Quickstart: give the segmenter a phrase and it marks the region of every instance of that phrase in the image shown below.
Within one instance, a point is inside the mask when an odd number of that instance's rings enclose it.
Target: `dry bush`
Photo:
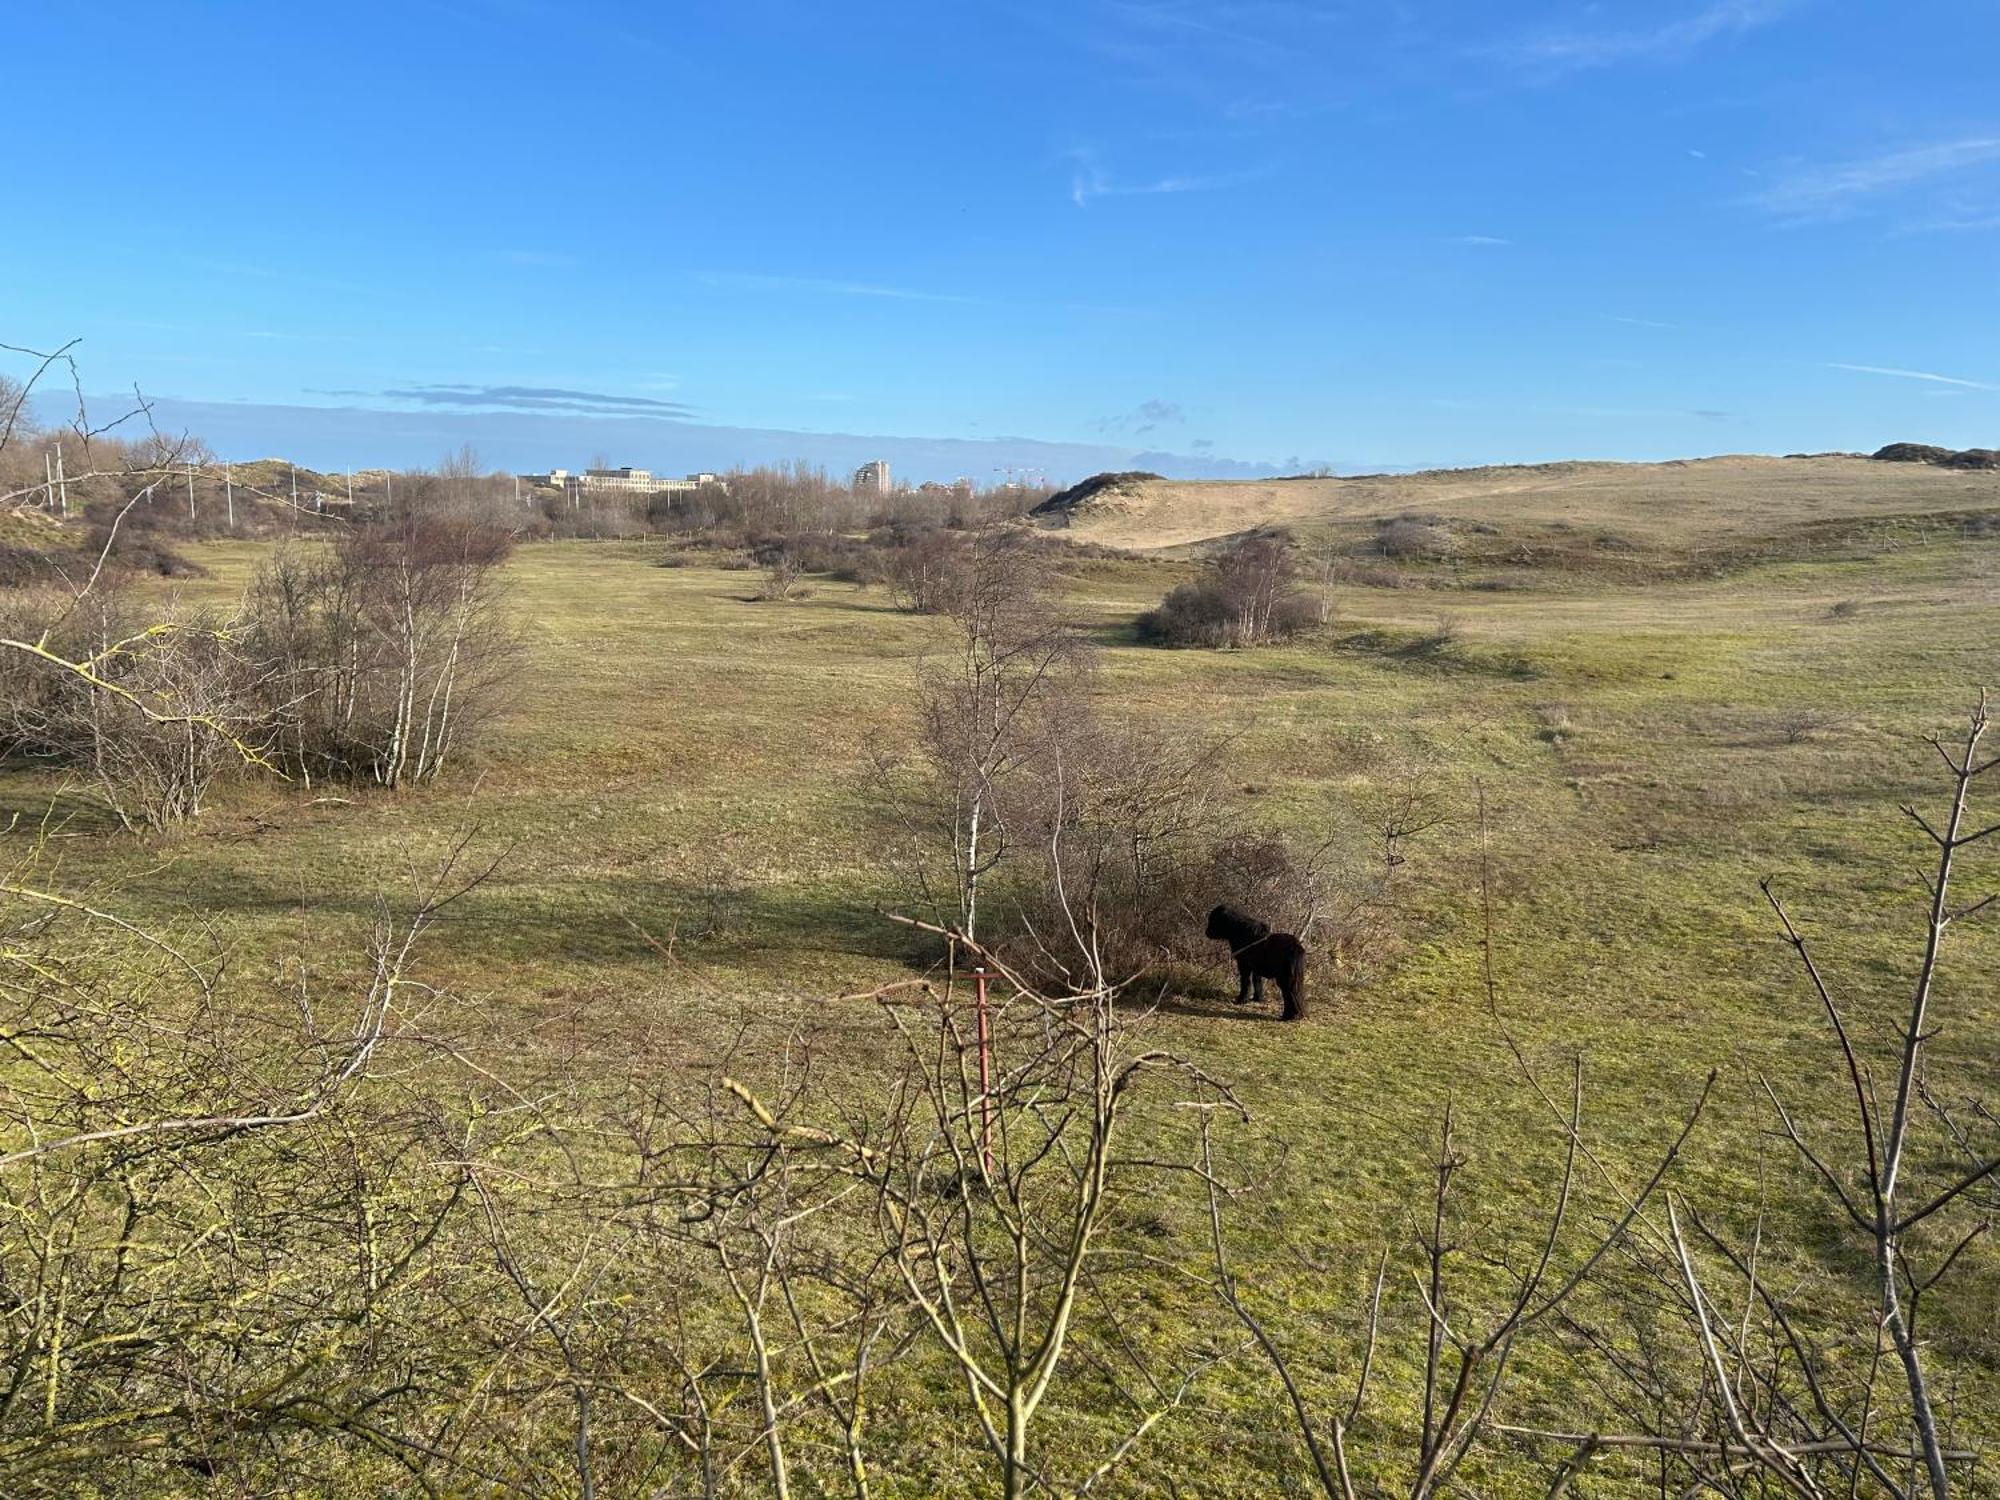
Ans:
[[[892,593],[900,607],[918,614],[944,614],[954,607],[956,593],[963,586],[969,551],[969,541],[959,533],[932,527],[914,532],[900,531],[893,533],[886,571]]]
[[[1364,562],[1353,558],[1333,557],[1328,564],[1329,577],[1333,583],[1380,589],[1399,589],[1408,586],[1409,581],[1401,572],[1385,564]]]
[[[1210,558],[1199,578],[1173,588],[1158,607],[1141,615],[1135,625],[1140,640],[1168,646],[1247,647],[1290,638],[1318,625],[1324,612],[1321,600],[1299,586],[1296,560],[1289,542],[1280,537],[1259,535],[1243,538]]]
[[[1408,515],[1379,521],[1374,545],[1382,555],[1396,561],[1434,561],[1449,557],[1455,549],[1455,542],[1443,517],[1431,515]]]
[[[802,596],[802,580],[805,570],[796,554],[788,547],[780,547],[765,564],[757,598],[768,601],[782,601]]]
[[[1435,616],[1430,629],[1421,639],[1419,643],[1424,649],[1435,651],[1447,649],[1461,642],[1464,632],[1464,617],[1453,611],[1441,611]]]
[[[702,1412],[689,1445],[702,1472],[756,1445],[775,1494],[841,1487],[864,1498],[879,1471],[921,1470],[925,1456],[906,1447],[875,1453],[863,1383],[895,1358],[921,1359],[933,1392],[923,1425],[927,1444],[965,1433],[992,1461],[996,1494],[1083,1493],[1120,1468],[1231,1351],[1159,1314],[1150,1228],[1173,1198],[1193,1199],[1198,1165],[1170,1143],[1127,1144],[1140,1103],[1243,1115],[1227,1088],[1149,1042],[1123,1015],[1102,975],[1083,989],[1045,991],[954,930],[955,942],[992,977],[991,993],[961,982],[893,984],[855,1000],[874,999],[892,1031],[895,1072],[889,1085],[837,1114],[811,1107],[824,1094],[795,1046],[778,1089],[765,1095],[725,1076],[735,1117],[688,1133],[701,1143],[692,1170],[658,1174],[682,1206],[667,1235],[699,1245],[719,1266],[737,1328],[733,1351],[706,1365],[682,1358],[687,1403]],[[727,1366],[740,1370],[754,1424],[717,1424]],[[1119,1415],[1113,1423],[1077,1421],[1084,1403]]]
[[[822,575],[849,583],[864,584],[884,581],[887,575],[884,550],[869,540],[835,534],[803,533],[797,535],[754,538],[750,548],[751,559],[769,573],[780,568],[791,570],[795,581],[807,575]]]
[[[392,1488],[475,1373],[453,1348],[459,1296],[479,1296],[477,1265],[446,1266],[441,1233],[464,1201],[467,1113],[451,1105],[451,1083],[429,1067],[450,1001],[412,970],[419,942],[454,889],[449,864],[407,917],[383,916],[349,985],[298,959],[269,976],[233,967],[201,938],[149,931],[14,869],[0,883],[0,1029],[8,1056],[0,1097],[0,1311],[11,1355],[0,1369],[0,1463],[10,1494],[260,1493]]]
[[[81,598],[46,590],[14,595],[0,611],[0,638],[36,643],[36,649],[0,654],[0,749],[67,772],[85,782],[126,827],[158,830],[199,815],[214,784],[260,758],[270,734],[257,703],[261,667],[244,655],[228,625],[203,614],[142,617],[116,589],[101,588]]]
[[[499,569],[509,550],[508,536],[487,526],[442,518],[407,520],[348,532],[331,550],[281,550],[260,571],[248,597],[243,648],[265,666],[264,701],[275,752],[302,777],[367,778],[391,788],[434,777],[502,709],[516,651],[500,617]]]
[[[1577,731],[1570,707],[1560,703],[1536,704],[1534,711],[1537,722],[1536,737],[1546,743],[1559,746],[1567,742]]]
[[[1786,744],[1801,744],[1849,726],[1851,722],[1847,716],[1834,711],[1817,708],[1810,705],[1796,705],[1779,712],[1773,719],[1773,726]]]
[[[1033,550],[1016,537],[973,537],[951,607],[953,649],[922,672],[918,689],[920,734],[914,761],[885,769],[879,801],[901,828],[911,889],[937,924],[981,943],[1045,987],[1074,987],[1085,973],[1104,973],[1121,987],[1150,972],[1166,983],[1186,976],[1161,970],[1213,965],[1218,952],[1202,933],[1206,912],[1220,902],[1246,908],[1338,959],[1349,976],[1368,971],[1393,908],[1387,889],[1408,842],[1437,821],[1411,812],[1408,800],[1378,810],[1390,828],[1381,861],[1360,835],[1301,849],[1268,831],[1246,827],[1233,808],[1222,745],[1202,737],[1162,734],[1099,717],[1091,702],[1092,653],[1052,612]]]

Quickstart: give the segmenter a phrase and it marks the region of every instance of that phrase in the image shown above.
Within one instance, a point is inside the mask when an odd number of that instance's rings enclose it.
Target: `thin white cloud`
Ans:
[[[1613,322],[1627,325],[1655,329],[1673,329],[1679,325],[1668,322],[1631,316],[1611,315],[1608,320]]]
[[[1792,0],[1715,0],[1700,11],[1664,24],[1629,30],[1551,32],[1504,48],[1503,55],[1526,66],[1557,72],[1574,71],[1634,62],[1671,62],[1684,60],[1712,41],[1740,35],[1773,22],[1791,8]]]
[[[1174,194],[1222,190],[1252,181],[1265,174],[1258,171],[1213,175],[1181,174],[1134,182],[1116,180],[1102,166],[1091,151],[1079,150],[1070,153],[1072,167],[1070,199],[1080,209],[1098,198]]]
[[[1976,232],[2000,229],[2000,212],[1973,212],[1915,221],[1902,226],[1898,233],[1906,235],[1936,233],[1955,233]]]
[[[572,268],[579,264],[577,257],[570,253],[533,249],[502,249],[494,252],[499,259],[510,264],[524,267],[553,269]]]
[[[934,303],[972,304],[982,300],[970,296],[929,290],[817,277],[733,272],[704,272],[696,276],[703,284],[715,287],[753,290],[798,291],[843,296]]]
[[[1912,185],[2000,160],[2000,134],[1987,134],[1931,143],[1846,162],[1798,170],[1757,195],[1754,201],[1769,211],[1793,219],[1829,218],[1853,211],[1862,201]]]
[[[1145,26],[1191,32],[1203,37],[1238,44],[1246,48],[1281,53],[1285,50],[1270,38],[1217,26],[1171,9],[1153,5],[1131,3],[1127,0],[1113,0],[1108,9]]]
[[[1514,241],[1507,238],[1481,234],[1468,234],[1453,237],[1453,243],[1479,247],[1504,247],[1513,245]]]
[[[1926,382],[1967,389],[1985,391],[2000,391],[2000,385],[1950,376],[1938,373],[1891,367],[1835,362],[1827,366],[1832,369]]]

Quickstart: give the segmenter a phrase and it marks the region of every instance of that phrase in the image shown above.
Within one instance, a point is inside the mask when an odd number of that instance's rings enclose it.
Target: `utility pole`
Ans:
[[[45,510],[53,514],[56,507],[53,461],[52,453],[45,451]]]
[[[233,534],[234,528],[233,499],[233,473],[230,465],[225,463],[225,488],[228,526]]]
[[[195,475],[195,467],[193,462],[189,461],[186,472],[188,504],[191,524],[196,520],[196,508],[194,483]]]
[[[55,464],[56,478],[60,496],[61,514],[65,520],[69,517],[66,476],[61,445],[58,441],[55,448]]]
[[[346,498],[351,520],[353,501],[353,491],[352,472],[351,467],[346,471]]]
[[[291,464],[290,469],[290,480],[291,502],[295,510],[298,504],[297,477],[296,464]]]

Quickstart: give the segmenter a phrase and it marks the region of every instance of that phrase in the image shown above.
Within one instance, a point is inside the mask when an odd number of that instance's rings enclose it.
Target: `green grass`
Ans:
[[[1756,1086],[1768,1074],[1819,1129],[1839,1119],[1839,1082],[1816,1009],[1756,887],[1774,875],[1858,1012],[1887,1017],[1914,965],[1924,851],[1896,804],[1935,799],[1940,768],[1920,733],[1953,728],[1995,666],[2000,543],[1960,541],[1625,591],[1346,589],[1323,637],[1249,653],[1159,651],[1130,644],[1128,621],[1185,571],[1178,563],[1106,562],[1080,568],[1066,599],[1103,643],[1103,711],[1166,732],[1223,733],[1246,814],[1310,831],[1346,826],[1355,795],[1417,761],[1451,789],[1452,823],[1414,846],[1397,962],[1363,988],[1318,987],[1311,1020],[1285,1028],[1198,990],[1153,1019],[1165,1042],[1238,1085],[1261,1137],[1295,1145],[1278,1187],[1238,1215],[1240,1269],[1269,1305],[1341,1328],[1380,1243],[1396,1238],[1433,1119],[1454,1098],[1486,1204],[1541,1190],[1554,1134],[1513,1073],[1481,986],[1477,796],[1485,797],[1502,1006],[1538,1068],[1557,1079],[1574,1052],[1587,1055],[1592,1136],[1627,1171],[1663,1145],[1709,1068],[1723,1069],[1715,1107],[1680,1181],[1695,1201],[1742,1210],[1759,1171],[1798,1188]],[[801,601],[753,602],[755,574],[657,566],[650,544],[552,544],[524,549],[509,566],[512,608],[529,647],[515,705],[489,744],[440,785],[400,795],[251,783],[229,790],[197,828],[152,842],[107,835],[80,800],[59,847],[69,881],[117,886],[121,912],[146,920],[204,919],[249,962],[309,939],[334,949],[461,830],[505,862],[437,935],[434,975],[486,998],[512,1059],[532,1073],[540,1047],[665,1068],[708,1057],[740,1020],[827,1025],[864,1053],[878,1034],[866,1018],[832,1014],[828,999],[902,973],[910,943],[873,913],[897,893],[866,810],[870,766],[907,739],[913,663],[937,638],[935,624],[896,612],[881,592],[821,582]],[[1269,1493],[1292,1447],[1271,1422],[1232,1432],[1227,1414],[1271,1399],[1248,1369],[1217,1382],[1220,1425],[1164,1430],[1150,1470],[1206,1492]],[[2000,941],[1978,928],[1953,937],[1936,1069],[2000,1096]],[[2000,1421],[2000,1263],[1978,1251],[1938,1319],[1964,1399]],[[239,591],[260,549],[223,544],[196,549],[211,573],[182,592],[220,602]],[[1782,721],[1793,708],[1838,710],[1839,725],[1791,744]],[[51,784],[17,775],[3,793],[17,809],[46,804]],[[1300,1352],[1315,1383],[1336,1364],[1346,1333]],[[1815,1210],[1786,1222],[1818,1254],[1832,1220]],[[1441,608],[1461,619],[1451,644],[1421,647]],[[681,941],[668,967],[633,928]],[[1325,1277],[1303,1270],[1294,1248],[1336,1268]],[[1191,1245],[1196,1226],[1183,1214],[1166,1227]]]

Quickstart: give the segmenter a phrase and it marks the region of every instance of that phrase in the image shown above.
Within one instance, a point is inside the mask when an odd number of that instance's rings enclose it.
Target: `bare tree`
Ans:
[[[993,953],[955,932],[949,935],[1002,984],[988,1010],[960,984],[916,982],[874,992],[901,1041],[903,1064],[884,1111],[865,1131],[790,1123],[740,1083],[730,1085],[767,1132],[774,1149],[853,1184],[891,1271],[931,1349],[945,1359],[1009,1500],[1042,1489],[1087,1491],[1125,1460],[1147,1434],[1185,1401],[1199,1375],[1221,1356],[1191,1353],[1169,1373],[1146,1361],[1114,1329],[1146,1259],[1126,1243],[1129,1208],[1193,1178],[1194,1163],[1122,1145],[1135,1095],[1148,1078],[1179,1079],[1187,1103],[1242,1114],[1229,1090],[1180,1057],[1146,1045],[1121,1017],[1111,989],[1045,995]],[[1075,1362],[1079,1344],[1095,1349],[1088,1361],[1137,1417],[1088,1472],[1059,1484],[1036,1438],[1063,1370]],[[981,1066],[982,1046],[991,1047],[992,1072]]]
[[[416,976],[417,952],[441,911],[482,877],[459,873],[454,853],[423,884],[407,917],[383,909],[350,992],[334,992],[302,955],[266,986],[233,971],[201,935],[155,931],[39,879],[32,864],[0,879],[0,996],[8,1061],[0,1091],[0,1310],[10,1354],[0,1365],[0,1467],[14,1493],[62,1493],[79,1486],[148,1493],[194,1474],[232,1475],[243,1490],[367,1471],[366,1453],[398,1471],[429,1461],[409,1436],[448,1381],[446,1319],[424,1289],[464,1192],[459,1174],[426,1165],[465,1154],[444,1075],[421,1064],[446,1055],[451,999]],[[405,1356],[423,1343],[434,1352],[427,1366]]]
[[[1922,1457],[1922,1482],[1901,1486],[1869,1459],[1868,1434],[1881,1429],[1872,1370],[1851,1413],[1843,1417],[1827,1403],[1819,1360],[1799,1339],[1791,1314],[1765,1290],[1758,1298],[1799,1360],[1799,1376],[1812,1390],[1824,1430],[1789,1444],[1777,1432],[1753,1430],[1724,1383],[1716,1389],[1729,1433],[1780,1475],[1802,1473],[1807,1455],[1795,1450],[1831,1442],[1896,1495],[1918,1488],[1942,1500],[1953,1490],[1943,1425],[1917,1329],[1923,1302],[1989,1227],[1994,1206],[1971,1197],[2000,1172],[2000,1137],[1988,1112],[1974,1107],[1963,1121],[1926,1065],[1942,1024],[1933,1005],[1948,930],[1993,903],[1993,894],[1955,902],[1951,886],[1963,853],[2000,833],[2000,821],[1984,822],[1974,813],[1974,791],[2000,760],[1981,749],[1991,723],[1983,694],[1958,741],[1926,740],[1949,770],[1945,812],[1935,823],[1911,805],[1902,809],[1935,850],[1927,890],[1921,954],[1889,1055],[1878,1064],[1769,880],[1764,890],[1838,1046],[1858,1136],[1851,1164],[1824,1143],[1814,1144],[1768,1081],[1764,1087],[1784,1133],[1838,1208],[1838,1222],[1868,1250],[1878,1357],[1884,1341],[1902,1376],[1907,1421]],[[1674,1246],[1708,1359],[1721,1375],[1723,1350],[1708,1315],[1709,1298],[1686,1238],[1676,1225]],[[1918,1127],[1928,1118],[1939,1140],[1919,1145]],[[1877,1076],[1895,1078],[1886,1103],[1877,1091]],[[1973,1127],[1986,1127],[1989,1139],[1975,1145]]]
[[[1468,1165],[1455,1110],[1447,1104],[1427,1167],[1432,1189],[1410,1213],[1414,1291],[1420,1306],[1416,1388],[1401,1392],[1396,1411],[1414,1410],[1416,1419],[1379,1438],[1375,1465],[1395,1473],[1395,1489],[1419,1500],[1451,1492],[1457,1475],[1479,1446],[1502,1428],[1496,1420],[1509,1376],[1522,1364],[1531,1338],[1556,1320],[1635,1230],[1645,1228],[1646,1205],[1657,1195],[1699,1121],[1715,1082],[1713,1072],[1650,1176],[1629,1190],[1611,1182],[1612,1208],[1603,1221],[1577,1231],[1581,1178],[1599,1164],[1583,1135],[1584,1073],[1581,1058],[1573,1062],[1569,1106],[1558,1114],[1565,1135],[1546,1210],[1509,1225],[1459,1208],[1460,1182]],[[1205,1133],[1201,1157],[1211,1216],[1214,1293],[1253,1336],[1282,1386],[1318,1486],[1332,1500],[1360,1500],[1350,1460],[1350,1436],[1366,1405],[1376,1360],[1391,1251],[1385,1249],[1365,1318],[1365,1337],[1351,1394],[1334,1415],[1315,1412],[1277,1332],[1257,1310],[1231,1263],[1224,1212],[1229,1195]],[[1473,1268],[1498,1271],[1497,1290]]]
[[[80,340],[72,340],[50,351],[0,343],[0,353],[18,356],[30,367],[26,379],[9,379],[0,394],[0,508],[39,504],[68,512],[71,485],[76,487],[76,502],[126,493],[137,481],[168,477],[191,456],[192,439],[162,433],[152,422],[152,404],[135,387],[132,401],[107,418],[92,418],[75,352]],[[67,423],[50,431],[34,422],[31,405],[39,388],[65,376],[73,406]],[[48,464],[36,475],[34,465],[19,462],[23,448],[47,449]]]
[[[920,734],[929,778],[922,800],[949,860],[949,894],[932,892],[932,905],[964,939],[978,940],[982,883],[1016,845],[1008,817],[1009,793],[1061,734],[1061,725],[1078,711],[1091,657],[1086,643],[1051,614],[1032,561],[1011,538],[983,538],[953,594],[951,653],[930,665],[920,684]]]

